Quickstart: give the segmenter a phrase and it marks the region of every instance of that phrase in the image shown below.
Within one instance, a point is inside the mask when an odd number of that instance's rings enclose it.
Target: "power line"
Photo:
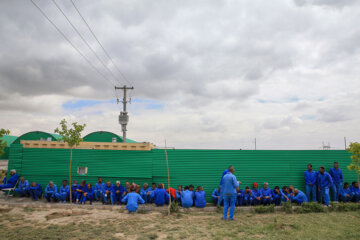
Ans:
[[[79,15],[82,19],[91,33],[92,35],[96,40],[104,52],[105,54],[109,59],[126,82],[128,82],[132,87],[133,85],[125,76],[115,63],[103,46],[96,36],[87,22],[76,6],[73,0],[71,0],[72,4],[78,13]]]
[[[120,84],[120,82],[114,74],[106,65],[103,61],[89,44],[78,30],[73,24],[71,21],[60,7],[56,2],[57,1],[53,0],[52,1],[55,5],[57,8],[62,14],[71,26],[73,29],[87,46],[92,52],[103,66],[108,70],[115,80],[117,80]]]
[[[106,80],[110,82],[114,87],[114,85],[110,80],[106,78],[106,76],[101,73],[91,62],[73,43],[70,40],[56,25],[41,8],[32,0],[30,0],[32,3],[40,12],[52,25],[64,38],[76,51],[80,56],[82,56],[87,63],[101,76]]]

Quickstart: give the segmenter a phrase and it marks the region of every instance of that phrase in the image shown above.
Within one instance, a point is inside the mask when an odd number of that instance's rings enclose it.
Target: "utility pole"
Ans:
[[[346,137],[344,137],[345,151],[347,147]]]
[[[256,137],[254,142],[255,144],[255,150],[257,150],[257,146]]]
[[[126,127],[128,122],[129,122],[129,118],[128,114],[126,110],[126,104],[128,103],[127,98],[127,94],[126,96],[127,90],[132,90],[135,88],[133,87],[128,87],[125,85],[122,87],[116,87],[115,85],[115,91],[118,89],[123,90],[123,102],[122,100],[123,106],[123,110],[124,111],[120,112],[119,118],[119,122],[121,126],[123,134],[123,141],[125,144],[126,140],[126,131],[127,131]],[[120,101],[118,100],[117,100],[118,102]]]

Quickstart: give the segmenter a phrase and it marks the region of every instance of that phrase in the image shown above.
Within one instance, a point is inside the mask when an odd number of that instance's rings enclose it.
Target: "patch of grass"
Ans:
[[[296,208],[295,211],[297,213],[318,213],[325,212],[325,207],[321,204],[314,202],[310,202],[312,203],[303,203],[301,206],[301,207]]]
[[[158,238],[158,235],[155,233],[151,233],[149,234],[148,234],[141,236],[138,237],[137,240],[153,240]]]
[[[265,213],[274,213],[275,211],[275,205],[272,204],[268,206],[257,206],[253,208],[252,209],[253,212],[262,214]]]
[[[281,206],[281,210],[286,213],[293,213],[292,204],[289,202],[283,202]]]
[[[34,208],[26,207],[24,207],[23,210],[25,212],[33,212],[36,210]]]
[[[347,212],[360,210],[360,204],[352,203],[332,203],[331,205],[332,207],[327,210],[331,211],[342,212]]]

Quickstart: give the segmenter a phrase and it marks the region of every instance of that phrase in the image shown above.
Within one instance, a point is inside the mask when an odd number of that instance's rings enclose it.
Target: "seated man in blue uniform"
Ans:
[[[126,207],[130,214],[131,213],[136,212],[138,208],[138,203],[142,204],[146,203],[145,202],[139,194],[135,192],[135,188],[133,187],[130,188],[130,193],[129,193],[122,199],[123,203],[126,203]],[[163,190],[165,190],[164,188]]]
[[[253,200],[252,205],[256,206],[257,205],[261,204],[261,193],[259,189],[258,191],[258,183],[254,182],[256,183],[253,183],[253,187],[252,192]]]
[[[198,185],[197,190],[194,194],[195,206],[198,208],[204,208],[206,205],[206,195],[204,191],[202,186],[199,186]]]
[[[352,196],[352,201],[357,203],[358,201],[359,203],[360,197],[360,193],[359,186],[358,182],[354,182],[356,181],[352,182],[352,186],[350,188],[351,192],[353,197]]]
[[[120,181],[116,181],[116,183],[113,187],[112,195],[113,201],[113,203],[118,205],[121,204],[121,200],[123,195],[124,189],[125,188],[121,185]]]
[[[272,190],[268,187],[268,183],[266,182],[264,182],[263,187],[260,191],[261,198],[261,202],[265,207],[265,205],[269,205],[271,204],[273,199],[272,198]]]
[[[62,186],[60,186],[59,191],[60,192],[56,193],[56,198],[61,202],[66,203],[67,199],[68,201],[70,197],[70,188],[67,184],[67,180],[63,180],[62,182]]]
[[[140,195],[145,202],[146,203],[150,202],[149,201],[148,195],[147,194],[149,191],[150,190],[148,186],[148,183],[144,183],[143,186],[144,187],[140,189]]]
[[[290,197],[291,199],[290,191],[289,193],[289,188],[286,186],[282,186],[284,187],[280,190],[281,196],[281,202],[291,202]]]
[[[57,200],[56,195],[57,191],[57,187],[51,180],[48,185],[47,185],[45,189],[45,193],[44,195],[48,202],[52,201],[51,200],[52,198],[53,202],[56,202]]]
[[[86,187],[85,187],[83,191],[84,191],[83,195],[80,201],[82,203],[80,204],[85,204],[87,200],[90,202],[90,206],[95,199],[95,191],[91,184],[89,182]]]
[[[297,189],[294,189],[294,193],[292,195],[292,202],[294,203],[298,203],[296,204],[300,205],[304,202],[308,202],[308,200],[306,194],[301,191]]]
[[[273,203],[277,206],[279,206],[281,203],[281,198],[282,196],[280,191],[279,186],[275,186],[275,187],[272,192]]]
[[[250,206],[252,204],[253,200],[252,192],[250,188],[247,185],[244,191],[244,198],[243,202],[245,206]]]
[[[25,180],[23,176],[22,178],[21,176],[20,181],[18,185],[18,188],[15,189],[15,191],[19,196],[20,197],[29,196],[29,186],[30,188],[28,180]]]
[[[76,190],[81,186],[79,185],[77,180],[74,180],[70,190],[71,190],[71,194],[72,202],[76,202],[75,201],[77,197],[77,192]]]
[[[39,186],[41,185],[35,182],[32,182],[32,186],[31,184],[29,191],[30,195],[34,201],[37,201],[42,195],[43,191],[41,186]]]
[[[218,202],[220,198],[220,192],[219,190],[221,189],[217,188],[215,189],[214,190],[212,194],[212,198],[214,205],[218,205]],[[223,203],[224,202],[220,203],[223,204]]]
[[[80,184],[76,189],[76,202],[77,204],[81,204],[81,202],[80,202],[84,194],[86,186],[86,181],[84,180],[82,180]]]
[[[349,186],[349,183],[347,182],[345,182],[343,187],[341,189],[340,187],[339,196],[339,201],[343,202],[347,202],[351,201],[351,200],[353,196]]]
[[[178,202],[181,206],[181,199],[182,185],[179,185],[176,192],[176,202]]]
[[[157,206],[162,206],[169,201],[169,195],[164,188],[164,185],[161,183],[159,183],[158,186],[158,188],[153,192],[154,202],[156,205]]]
[[[105,205],[109,204],[109,199],[110,201],[113,206],[113,199],[111,197],[113,190],[113,183],[112,185],[110,181],[107,181],[106,186],[105,184],[103,196],[104,202]]]
[[[182,207],[187,208],[192,207],[193,205],[194,193],[191,191],[190,191],[188,186],[185,186],[184,190],[181,195],[181,199]]]
[[[154,192],[156,189],[156,183],[152,183],[152,186],[147,193],[148,199],[148,203],[154,203]]]
[[[1,185],[0,186],[0,190],[9,188],[13,188],[16,184],[19,178],[17,174],[16,173],[16,169],[15,171],[14,169],[10,171],[10,178],[6,178],[6,183]]]
[[[103,179],[100,177],[99,176],[98,181],[95,185],[95,190],[94,188],[96,201],[103,201],[102,197],[103,195],[103,188],[105,187],[105,183],[103,183]]]
[[[242,206],[244,201],[244,191],[240,189],[240,185],[236,190],[237,192],[235,205],[238,206]]]

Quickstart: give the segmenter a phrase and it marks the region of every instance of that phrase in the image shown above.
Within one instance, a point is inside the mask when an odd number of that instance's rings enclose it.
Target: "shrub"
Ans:
[[[180,208],[180,206],[178,202],[172,202],[170,206],[170,211],[171,213],[175,213],[179,212]]]
[[[293,213],[292,205],[291,202],[284,202],[283,201],[281,210],[285,212],[286,213]]]
[[[268,206],[258,206],[253,208],[253,211],[256,213],[274,213],[275,211],[275,205],[272,204]]]
[[[359,204],[351,203],[333,203],[332,206],[332,208],[329,208],[329,211],[344,212],[346,212],[360,210],[360,206]]]
[[[301,206],[301,207],[296,208],[295,211],[297,213],[308,213],[321,212],[325,212],[325,210],[324,206],[318,203],[303,203]]]

